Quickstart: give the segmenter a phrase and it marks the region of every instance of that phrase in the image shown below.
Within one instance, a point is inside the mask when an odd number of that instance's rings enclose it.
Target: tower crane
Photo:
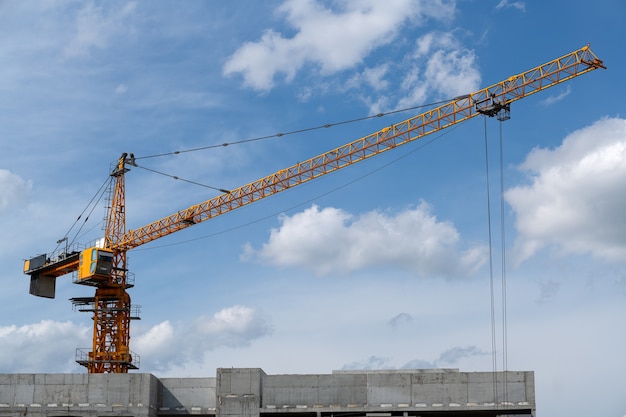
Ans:
[[[112,194],[106,220],[104,239],[99,244],[80,249],[38,255],[24,261],[24,273],[30,276],[30,294],[54,299],[56,278],[70,273],[74,274],[76,283],[95,287],[95,296],[70,299],[76,308],[93,313],[93,338],[91,351],[77,350],[76,360],[91,373],[125,373],[139,367],[139,357],[130,351],[130,320],[138,318],[137,307],[132,305],[128,291],[135,283],[127,268],[127,251],[291,188],[470,119],[481,114],[501,120],[508,120],[511,103],[596,69],[606,67],[588,45],[529,70],[472,93],[457,97],[442,105],[319,155],[285,168],[252,182],[135,229],[126,229],[125,175],[135,163],[134,154],[123,153],[111,173],[112,181]]]

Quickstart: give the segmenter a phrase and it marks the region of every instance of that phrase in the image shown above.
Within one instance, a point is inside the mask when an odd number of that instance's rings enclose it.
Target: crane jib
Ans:
[[[327,152],[286,168],[243,186],[230,191],[144,226],[127,232],[114,246],[122,250],[128,250],[152,241],[193,225],[207,220],[334,171],[459,123],[481,114],[496,116],[502,111],[508,112],[510,103],[558,84],[598,68],[606,68],[587,45],[578,50],[542,65],[467,95],[458,97],[445,104]]]

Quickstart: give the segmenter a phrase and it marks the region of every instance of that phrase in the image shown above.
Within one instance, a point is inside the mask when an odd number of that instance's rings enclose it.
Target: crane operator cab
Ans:
[[[113,251],[109,249],[93,247],[82,251],[80,255],[78,271],[78,282],[85,281],[97,281],[108,280],[111,276],[113,261]]]

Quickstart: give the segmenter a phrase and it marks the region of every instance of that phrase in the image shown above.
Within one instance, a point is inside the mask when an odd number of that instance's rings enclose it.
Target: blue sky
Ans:
[[[85,372],[74,361],[74,350],[91,344],[90,316],[72,311],[68,298],[92,295],[92,288],[71,284],[71,276],[59,278],[54,301],[30,296],[21,261],[54,248],[108,177],[111,165],[125,151],[141,157],[263,137],[445,100],[494,83],[589,44],[608,66],[512,104],[512,118],[501,126],[494,120],[472,119],[426,141],[408,145],[131,251],[129,265],[137,280],[130,297],[142,308],[142,321],[133,322],[131,349],[141,355],[141,371],[163,376],[213,376],[217,367],[260,367],[269,373],[328,373],[335,369],[459,368],[462,372],[493,370],[486,164],[489,168],[497,368],[515,370],[535,370],[538,416],[626,416],[623,386],[626,313],[626,128],[623,75],[626,64],[626,4],[617,0],[582,2],[488,0],[416,0],[359,1],[290,0],[257,2],[83,1],[0,2],[0,255],[0,372]],[[415,115],[413,111],[292,135],[141,160],[141,166],[213,187],[231,189]],[[127,223],[131,230],[216,195],[216,191],[134,167],[127,175]],[[104,202],[100,202],[78,234],[76,226],[68,235],[84,243],[103,236]],[[505,232],[507,349],[503,343],[502,253],[501,222]],[[499,147],[502,127],[504,208],[500,207]],[[485,135],[490,159],[485,163]]]

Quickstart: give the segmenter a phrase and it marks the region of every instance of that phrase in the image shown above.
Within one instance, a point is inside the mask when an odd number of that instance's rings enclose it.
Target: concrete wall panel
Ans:
[[[319,404],[319,375],[304,375],[296,380],[291,375],[269,375],[264,378],[263,390],[262,395],[263,404],[276,405],[286,405]]]
[[[15,404],[23,404],[27,405],[31,404],[36,403],[35,396],[34,397],[35,389],[35,374],[25,374],[21,375],[16,375],[15,384],[16,387],[14,399]],[[37,401],[42,401],[38,397]]]
[[[215,409],[216,405],[216,378],[167,378],[160,380],[159,397],[159,407],[166,408],[173,410],[184,408],[190,410],[199,408],[204,409]]]
[[[474,373],[468,373],[468,401],[474,403],[513,402],[529,402],[534,401],[534,389],[531,395],[532,400],[529,399],[529,392],[527,392],[527,386],[526,375],[529,373],[519,372],[495,373],[489,372],[476,372]],[[504,387],[507,388],[505,393]]]
[[[364,374],[335,374],[331,375],[319,375],[320,384],[319,397],[319,404],[330,405],[367,404],[367,376]]]
[[[411,374],[405,373],[390,373],[384,374],[378,373],[368,374],[367,383],[367,404],[374,406],[379,406],[389,404],[411,404]]]

